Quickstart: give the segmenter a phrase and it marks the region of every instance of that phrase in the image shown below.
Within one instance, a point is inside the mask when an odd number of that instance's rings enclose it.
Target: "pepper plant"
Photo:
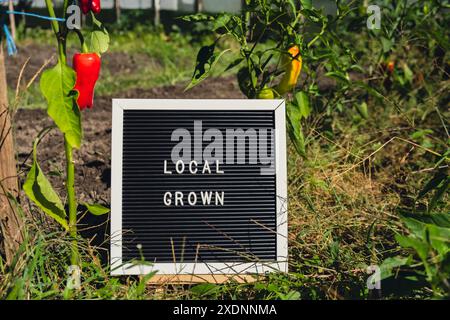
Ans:
[[[23,187],[26,194],[39,208],[56,221],[69,232],[72,239],[71,258],[71,265],[80,265],[77,238],[77,210],[78,204],[75,191],[75,169],[73,155],[73,151],[81,147],[83,135],[81,109],[92,108],[95,83],[99,75],[101,62],[100,55],[107,51],[109,42],[108,32],[93,14],[99,12],[100,1],[87,1],[92,4],[96,3],[99,7],[92,7],[91,13],[93,29],[86,41],[81,30],[77,29],[69,29],[66,24],[69,1],[65,0],[63,4],[63,12],[64,18],[57,18],[52,0],[45,0],[49,15],[52,19],[51,24],[57,43],[58,60],[56,65],[43,73],[40,82],[41,91],[48,104],[47,112],[64,136],[66,160],[66,175],[67,207],[63,202],[47,178],[39,165],[37,157],[37,147],[42,138],[51,128],[44,129],[34,143],[33,152],[33,163]],[[76,54],[73,59],[73,69],[67,62],[68,58],[66,51],[68,35],[72,32],[76,33],[80,42],[81,52]],[[85,204],[88,210],[95,214],[105,214],[109,210],[101,206]]]
[[[450,187],[450,177],[447,165],[450,161],[450,147],[446,152],[440,157],[435,165],[436,171],[416,196],[415,203],[409,206],[400,208],[399,212],[401,221],[405,228],[404,233],[397,233],[395,237],[400,247],[404,248],[402,255],[386,258],[381,265],[381,280],[390,279],[400,279],[409,284],[411,288],[404,288],[412,291],[418,284],[427,283],[433,294],[434,298],[443,299],[450,297],[450,224],[449,202],[444,201]],[[423,200],[427,200],[425,206]]]
[[[192,79],[187,89],[194,87],[209,76],[219,60],[229,49],[219,50],[219,41],[224,38],[232,38],[239,45],[239,57],[228,66],[225,71],[237,70],[237,77],[240,89],[245,96],[251,99],[264,99],[287,98],[288,129],[291,139],[300,155],[306,156],[305,150],[306,142],[303,125],[313,112],[329,114],[335,108],[342,108],[345,103],[345,94],[353,84],[350,80],[349,71],[360,69],[355,58],[336,33],[345,18],[354,9],[340,1],[333,1],[336,11],[332,14],[327,15],[320,9],[314,8],[311,0],[246,0],[244,9],[238,14],[226,14],[210,15],[201,13],[184,17],[186,21],[197,23],[209,24],[211,29],[217,34],[216,40],[211,44],[200,49]],[[324,99],[318,85],[319,76],[333,78],[337,83],[333,89],[335,94],[330,98]],[[299,77],[302,72],[305,76]]]

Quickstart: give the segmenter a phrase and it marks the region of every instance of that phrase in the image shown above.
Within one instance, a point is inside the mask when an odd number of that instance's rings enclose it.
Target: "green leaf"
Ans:
[[[202,283],[204,284],[199,284],[191,288],[191,292],[192,292],[198,296],[205,296],[214,294],[219,291],[219,286],[216,285],[211,283]]]
[[[419,214],[415,214],[403,213],[402,215],[402,219],[405,218],[414,219],[419,221],[425,224],[429,224],[437,226],[443,228],[449,228],[450,230],[450,214],[448,213],[439,213]]]
[[[228,14],[220,14],[214,21],[212,31],[216,31],[221,28],[226,26],[231,20],[231,16]]]
[[[443,256],[449,252],[450,235],[449,220],[449,214],[402,214],[401,218],[411,233],[409,240],[404,240],[407,246],[414,248],[418,253],[422,260],[424,260],[424,254],[421,250],[427,247],[427,251],[429,245],[439,253],[439,255]]]
[[[356,105],[358,111],[361,116],[366,120],[369,118],[368,109],[367,103],[366,102],[362,102],[362,103]]]
[[[434,225],[427,225],[427,226],[429,233],[429,241],[431,244],[432,248],[436,250],[442,257],[449,252],[450,252],[450,229],[446,228],[441,228]]]
[[[142,299],[145,295],[145,291],[147,287],[149,280],[154,277],[157,273],[159,271],[153,271],[140,278],[140,279],[138,283],[134,288],[134,295],[136,299]]]
[[[407,248],[413,248],[417,253],[423,262],[426,262],[429,250],[429,247],[427,243],[418,239],[412,237],[397,235],[395,237],[397,241],[402,247]]]
[[[81,117],[79,109],[75,101],[76,93],[71,90],[75,87],[76,75],[73,69],[59,62],[56,66],[47,70],[42,74],[40,82],[40,89],[47,101],[48,105],[47,113],[53,120],[60,130],[64,133],[67,140],[72,147],[77,148],[81,147],[82,134]]]
[[[302,10],[303,9],[310,9],[308,10],[312,9],[313,5],[312,7],[312,0],[300,0]]]
[[[344,83],[349,83],[350,81],[350,79],[348,73],[346,73],[339,71],[334,71],[330,72],[327,72],[325,75],[325,76],[333,78]]]
[[[431,180],[427,182],[427,183],[424,187],[419,193],[417,199],[421,199],[422,198],[431,191],[437,189],[442,182],[447,178],[447,173],[443,170],[439,170]]]
[[[303,16],[307,18],[313,22],[318,23],[324,20],[325,18],[317,12],[317,10],[302,8],[301,11],[303,15]]]
[[[109,213],[110,211],[110,209],[103,206],[99,204],[94,204],[82,203],[82,205],[84,205],[91,214],[98,216],[104,215]]]
[[[215,43],[208,46],[203,46],[199,51],[197,57],[195,70],[190,83],[185,90],[186,91],[194,87],[207,78],[209,74],[215,65],[219,60],[223,54],[230,50],[228,49],[223,51],[219,53],[215,53]]]
[[[299,292],[295,291],[292,290],[286,294],[281,294],[280,292],[279,296],[281,300],[299,300],[301,296]]]
[[[407,64],[406,63],[403,65],[404,77],[407,82],[412,83],[414,78],[414,74],[413,73]]]
[[[182,20],[189,22],[195,22],[193,23],[199,22],[203,22],[214,21],[215,19],[215,17],[211,15],[203,13],[196,13],[198,14],[186,15],[181,17]]]
[[[33,152],[33,164],[29,172],[26,180],[23,186],[23,189],[27,196],[42,210],[51,217],[53,218],[67,230],[69,229],[66,219],[65,220],[66,214],[63,204],[60,199],[43,173],[37,161],[36,150],[38,140],[35,141]]]
[[[297,14],[296,1],[294,0],[288,0],[288,3],[291,9],[294,16],[298,15]],[[311,1],[313,0],[309,0],[307,1]]]
[[[447,177],[445,181],[439,186],[430,202],[429,207],[428,205],[428,210],[431,211],[435,208],[442,199],[445,194],[446,194],[448,189],[449,189],[450,183],[450,177]]]
[[[409,257],[405,257],[397,256],[395,257],[391,257],[384,260],[380,266],[381,279],[379,280],[383,280],[389,278],[394,275],[394,274],[393,270],[397,268],[402,266],[407,265],[411,258]]]
[[[108,50],[110,41],[109,33],[102,23],[95,18],[94,14],[92,14],[93,23],[94,29],[91,33],[90,36],[90,46],[89,48],[91,52],[94,52],[100,55]]]
[[[418,130],[413,133],[410,135],[411,139],[418,140],[423,138],[429,135],[433,134],[433,130],[429,129],[424,129],[426,130]]]
[[[306,146],[304,137],[302,129],[301,121],[302,115],[299,108],[296,104],[288,103],[287,106],[287,115],[288,129],[289,135],[295,147],[298,154],[305,158],[306,158]]]
[[[381,37],[381,41],[384,53],[387,53],[392,49],[393,45],[393,41],[384,37]]]
[[[310,102],[309,97],[307,93],[303,91],[302,91],[295,93],[295,99],[296,103],[299,108],[300,114],[301,114],[303,118],[307,118],[310,115],[311,111]]]
[[[401,218],[403,222],[409,230],[413,235],[420,239],[424,237],[425,233],[426,225],[416,219],[412,218],[408,218],[404,216],[401,217]]]

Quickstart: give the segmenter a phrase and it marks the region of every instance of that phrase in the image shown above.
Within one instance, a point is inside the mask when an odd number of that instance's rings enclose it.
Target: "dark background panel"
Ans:
[[[275,129],[274,111],[197,111],[125,110],[124,115],[123,152],[123,197],[122,220],[124,233],[123,238],[123,260],[142,259],[152,262],[174,262],[174,256],[177,261],[234,262],[267,260],[276,260],[276,175],[260,175],[261,164],[221,164],[221,168],[226,174],[194,175],[189,173],[164,175],[164,159],[171,163],[171,150],[178,142],[171,142],[172,132],[179,128],[185,128],[191,132],[193,144],[194,120],[202,120],[203,132],[211,128],[216,128],[225,133],[226,129]],[[200,192],[225,192],[224,206],[206,205],[165,206],[163,200],[165,191],[174,192],[179,191],[183,192],[186,198],[189,192],[195,192],[201,202]],[[210,143],[206,142],[203,147]]]

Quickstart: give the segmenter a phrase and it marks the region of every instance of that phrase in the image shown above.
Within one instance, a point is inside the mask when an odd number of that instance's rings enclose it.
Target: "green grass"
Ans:
[[[230,299],[364,299],[370,295],[366,287],[367,265],[380,264],[384,258],[403,252],[395,243],[394,234],[404,230],[398,219],[397,210],[408,197],[414,198],[428,176],[426,172],[416,174],[418,162],[424,168],[431,166],[431,160],[426,160],[428,154],[405,141],[395,140],[385,145],[395,134],[407,140],[409,134],[401,129],[406,124],[403,116],[380,109],[371,113],[372,120],[346,127],[330,141],[329,137],[311,129],[312,138],[306,159],[299,157],[291,146],[289,150],[288,164],[290,275],[272,274],[254,283],[241,284],[233,282],[223,285],[204,284],[187,286],[181,285],[147,286],[147,277],[110,277],[108,266],[101,263],[95,248],[86,240],[81,240],[83,267],[82,290],[70,292],[66,289],[66,270],[70,247],[70,240],[67,234],[48,224],[44,218],[34,210],[33,219],[27,221],[27,237],[18,254],[18,260],[13,267],[0,269],[0,298],[21,299]],[[347,113],[335,118],[336,125],[343,124],[351,119]],[[435,120],[421,123],[421,127],[436,126]],[[420,289],[418,297],[430,297],[429,292]],[[396,181],[406,174],[410,178],[406,181]],[[400,164],[406,153],[409,159]],[[372,167],[366,165],[372,160]],[[375,110],[376,104],[370,104]]]

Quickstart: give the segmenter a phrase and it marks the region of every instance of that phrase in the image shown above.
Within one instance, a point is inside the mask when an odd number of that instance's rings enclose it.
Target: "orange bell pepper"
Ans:
[[[276,89],[279,95],[283,95],[288,92],[294,89],[296,85],[301,72],[302,66],[302,59],[300,55],[300,50],[298,46],[294,44],[288,51],[289,55],[284,55],[282,59],[282,66],[285,70],[285,74]]]

